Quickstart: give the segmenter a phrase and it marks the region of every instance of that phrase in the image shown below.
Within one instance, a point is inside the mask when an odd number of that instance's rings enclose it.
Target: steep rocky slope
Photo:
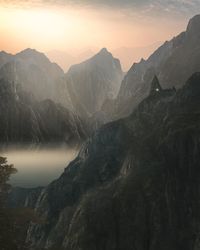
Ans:
[[[66,141],[71,140],[71,137],[85,137],[88,130],[91,134],[95,129],[108,120],[106,116],[96,111],[99,111],[103,102],[108,98],[116,97],[119,89],[122,77],[122,73],[119,60],[113,58],[111,54],[106,49],[102,49],[99,53],[92,58],[78,65],[73,65],[66,76],[61,68],[53,62],[52,64],[44,54],[32,49],[27,49],[15,55],[12,55],[5,52],[0,52],[0,79],[2,79],[0,88],[2,99],[0,109],[2,122],[0,128],[0,137],[1,141],[15,141],[20,140],[34,141],[49,140]],[[8,92],[8,97],[4,96],[4,92]]]
[[[113,58],[112,54],[110,53],[104,48],[97,54],[93,57],[82,63],[75,65],[71,67],[66,75],[66,79],[73,106],[75,111],[80,115],[84,117],[89,117],[100,110],[102,105],[106,99],[112,99],[116,97],[118,93],[123,75],[120,63],[118,59]]]
[[[114,115],[114,117],[122,117],[130,114],[137,105],[139,103],[148,95],[152,78],[156,74],[162,83],[164,88],[169,88],[174,87],[178,88],[182,87],[184,82],[194,73],[200,70],[200,63],[199,65],[200,57],[200,15],[197,15],[190,20],[186,30],[176,37],[171,40],[166,42],[146,60],[142,59],[140,63],[135,63],[128,72],[124,78],[117,99],[115,103],[108,103],[104,107],[104,111],[111,109],[111,111]]]
[[[13,55],[8,53],[4,51],[1,51],[0,54],[0,67],[1,67],[5,64],[13,59],[15,57]]]
[[[66,107],[71,108],[71,103],[66,84],[64,77],[64,73],[62,69],[55,63],[51,63],[47,57],[43,54],[33,49],[26,49],[15,55],[11,55],[4,52],[0,52],[0,78],[3,78],[9,81],[13,81],[17,84],[20,84],[23,90],[30,93],[34,95],[37,100],[40,101],[47,99],[50,99],[61,104]]]
[[[97,131],[95,135],[84,146],[75,160],[69,164],[60,178],[52,183],[42,191],[35,205],[35,210],[46,220],[45,224],[39,225],[33,224],[29,227],[27,239],[32,245],[32,249],[39,249],[55,247],[55,249],[79,250],[130,250],[134,249],[141,250],[158,250],[162,249],[169,250],[198,250],[200,238],[200,219],[199,186],[200,170],[199,166],[200,156],[200,73],[195,73],[187,82],[181,90],[170,89],[163,90],[157,78],[154,78],[149,95],[135,110],[129,117],[107,124]]]
[[[51,62],[44,54],[33,49],[28,48],[15,55],[12,55],[5,52],[0,52],[0,79],[2,78],[17,85],[19,85],[22,90],[31,94],[38,101],[42,101],[49,99],[72,111],[83,118],[95,129],[95,124],[103,124],[108,120],[106,116],[102,116],[100,111],[102,105],[105,101],[114,99],[118,94],[123,76],[123,74],[119,60],[114,58],[106,49],[103,49],[97,54],[91,58],[81,63],[71,67],[67,74],[64,74],[63,70],[56,64]]]
[[[0,142],[14,142],[18,143],[23,142],[57,142],[78,143],[86,137],[86,127],[79,117],[75,115],[70,111],[48,99],[40,102],[35,100],[34,96],[23,91],[20,86],[12,82],[0,78],[0,118],[1,122],[0,127]]]

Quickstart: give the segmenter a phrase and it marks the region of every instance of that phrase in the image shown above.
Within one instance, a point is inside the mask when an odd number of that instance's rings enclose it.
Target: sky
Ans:
[[[105,47],[112,51],[122,48],[133,48],[150,46],[159,42],[168,40],[182,31],[185,30],[188,20],[200,11],[200,0],[101,0],[25,0],[0,0],[0,50],[4,50],[11,53],[15,53],[28,47],[36,49],[40,51],[64,51],[70,53],[71,55],[81,53],[87,50],[96,50]]]

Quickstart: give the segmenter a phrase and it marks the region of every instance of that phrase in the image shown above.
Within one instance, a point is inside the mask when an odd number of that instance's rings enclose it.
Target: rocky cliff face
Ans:
[[[13,59],[15,57],[13,55],[8,53],[4,51],[1,51],[0,54],[0,67],[1,67],[5,64]]]
[[[23,142],[58,142],[77,143],[86,137],[86,128],[80,118],[68,110],[50,100],[40,101],[36,101],[33,95],[30,94],[23,91],[21,87],[15,83],[0,78],[0,118],[1,122],[0,131],[0,142],[17,142],[15,143]]]
[[[9,207],[14,208],[21,208],[25,206],[30,208],[34,208],[38,198],[42,190],[42,187],[33,188],[29,188],[13,187],[10,191],[8,195],[8,199],[7,202]]]
[[[118,59],[113,58],[113,56],[104,47],[100,52],[90,59],[82,63],[72,66],[69,70],[66,76],[67,83],[74,109],[76,110],[78,114],[84,117],[89,117],[100,110],[103,103],[108,99],[112,99],[116,97],[118,93],[123,75],[120,63]]]
[[[35,205],[35,209],[47,223],[40,225],[30,225],[28,232],[27,239],[32,245],[32,249],[47,249],[53,247],[57,249],[78,250],[92,250],[96,249],[105,250],[128,250],[137,249],[144,250],[151,249],[158,250],[162,249],[169,250],[198,250],[200,238],[200,219],[199,186],[200,170],[199,166],[200,158],[200,132],[199,128],[200,120],[200,73],[195,73],[187,82],[181,90],[170,89],[163,90],[155,77],[151,87],[151,92],[148,96],[135,110],[128,118],[122,119],[104,126],[84,145],[77,158],[69,164],[60,178],[52,183],[42,191]]]
[[[97,55],[83,63],[71,67],[66,76],[59,66],[50,62],[48,58],[43,54],[33,49],[27,49],[15,55],[12,55],[5,52],[0,52],[0,77],[1,81],[0,92],[2,99],[0,108],[2,113],[1,115],[2,123],[0,130],[0,135],[1,141],[39,141],[43,140],[60,141],[71,141],[72,137],[79,138],[85,138],[87,133],[86,130],[92,132],[103,123],[108,121],[107,117],[99,112],[102,104],[106,99],[116,97],[119,89],[122,77],[122,73],[119,60],[113,58],[111,54],[106,49],[102,49]]]
[[[30,93],[34,95],[37,100],[40,101],[47,99],[50,99],[61,104],[66,107],[71,108],[71,103],[66,84],[64,77],[64,73],[62,69],[55,63],[51,63],[47,57],[43,54],[33,49],[27,49],[15,55],[11,55],[4,52],[0,52],[0,78],[3,78],[11,82],[15,82],[16,84],[20,84],[23,90]]]
[[[106,49],[103,49],[96,55],[84,62],[71,67],[67,74],[64,74],[63,70],[55,63],[51,63],[45,55],[33,49],[26,49],[15,55],[12,55],[5,52],[0,52],[0,79],[2,78],[19,86],[23,91],[31,94],[38,102],[48,99],[60,104],[64,107],[80,116],[88,123],[92,130],[99,126],[99,125],[108,121],[107,115],[101,115],[101,107],[105,101],[115,99],[118,93],[123,75],[119,60],[114,58]]]
[[[171,40],[166,42],[146,60],[142,59],[140,63],[135,63],[131,68],[123,80],[122,83],[117,100],[114,104],[107,105],[105,109],[109,110],[109,105],[114,106],[114,111],[112,111],[116,117],[122,117],[130,114],[135,107],[148,95],[150,88],[150,83],[154,75],[156,74],[162,83],[163,88],[170,88],[172,87],[181,88],[186,80],[195,72],[200,71],[200,67],[199,63],[200,59],[200,14],[191,19],[188,25],[187,30]]]

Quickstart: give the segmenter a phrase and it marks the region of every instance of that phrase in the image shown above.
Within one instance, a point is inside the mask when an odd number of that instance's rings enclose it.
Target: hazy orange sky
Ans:
[[[15,53],[28,47],[34,48],[40,51],[58,50],[63,51],[71,51],[71,55],[77,51],[82,51],[89,48],[99,48],[106,47],[111,50],[122,47],[141,47],[149,45],[159,41],[164,41],[184,30],[189,18],[196,14],[198,9],[200,10],[200,0],[164,0],[81,0],[49,0],[30,0],[24,1],[16,0],[0,0],[0,50],[4,50],[8,52]]]

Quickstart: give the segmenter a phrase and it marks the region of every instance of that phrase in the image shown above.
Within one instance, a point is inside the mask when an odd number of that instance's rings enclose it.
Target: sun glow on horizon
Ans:
[[[18,43],[26,44],[30,47],[36,47],[50,49],[53,47],[63,47],[63,45],[67,46],[66,41],[72,42],[70,37],[76,36],[76,31],[80,32],[81,23],[80,19],[69,11],[65,10],[55,10],[33,9],[21,9],[9,8],[11,9],[0,8],[0,22],[4,24],[2,28],[1,26],[0,29],[2,34],[13,42],[12,46]],[[12,37],[15,37],[15,41],[12,41]]]
[[[181,30],[180,26],[184,28],[183,23],[179,23],[171,29],[171,25],[169,19],[166,24],[157,22],[157,20],[152,22],[146,19],[142,20],[137,18],[126,17],[126,13],[109,9],[97,9],[93,8],[65,6],[49,7],[50,6],[24,8],[21,6],[7,6],[7,7],[0,5],[0,29],[1,35],[0,46],[0,50],[4,49],[10,52],[14,52],[27,47],[32,47],[39,50],[45,51],[55,49],[65,50],[67,48],[80,48],[96,46],[100,48],[105,46],[109,49],[115,49],[120,47],[133,46],[145,46],[156,42],[165,40],[167,38],[171,38],[172,35],[177,34],[177,30]],[[165,26],[165,29],[160,29],[160,25]]]
[[[180,32],[184,30],[187,20],[175,20],[163,17],[161,22],[157,16],[150,17],[145,13],[137,12],[137,9],[130,9],[108,8],[101,6],[88,6],[83,4],[75,5],[63,5],[57,4],[51,5],[49,1],[35,0],[33,5],[28,1],[14,1],[1,4],[0,0],[0,32],[1,36],[0,43],[0,51],[3,50],[9,53],[15,54],[27,48],[32,48],[45,53],[53,51],[64,52],[69,59],[73,61],[73,58],[89,51],[96,52],[102,48],[105,47],[120,59],[122,58],[124,64],[126,64],[126,71],[132,65],[133,61],[138,60],[143,57],[151,54],[151,46],[161,41],[169,40]],[[147,46],[142,55],[138,54],[142,52],[133,52],[133,54],[126,55],[126,52],[121,52],[121,48],[140,48]],[[59,56],[54,55],[51,60],[56,61]],[[64,61],[59,58],[58,60]]]

